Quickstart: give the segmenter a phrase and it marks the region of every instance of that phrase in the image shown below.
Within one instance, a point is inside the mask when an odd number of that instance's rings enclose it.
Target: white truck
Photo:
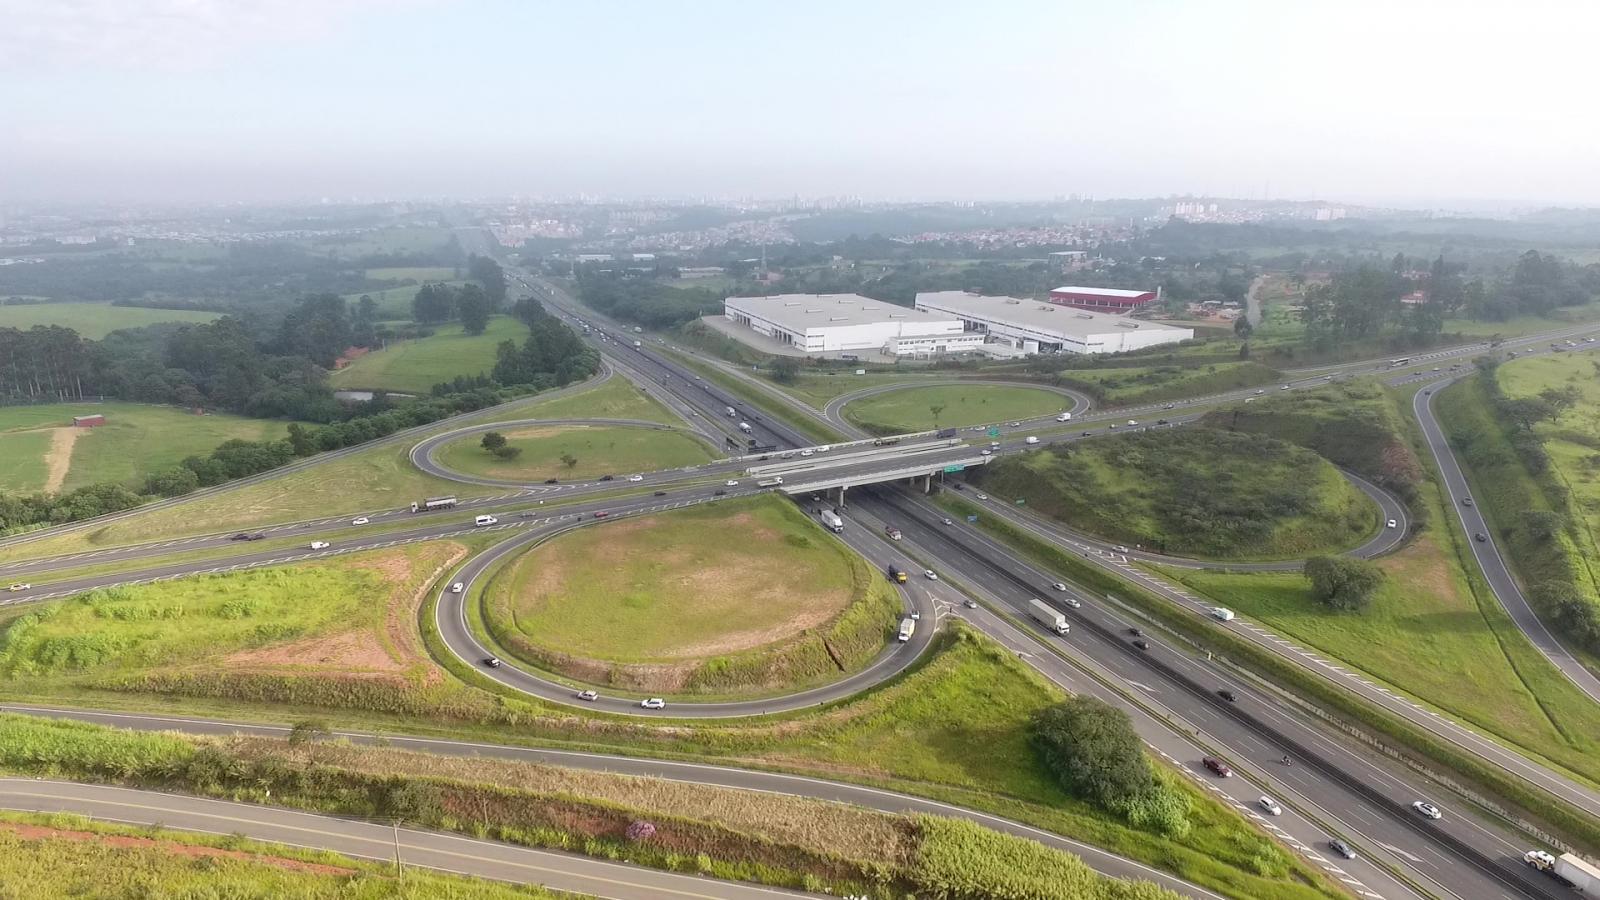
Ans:
[[[1600,868],[1573,854],[1567,853],[1557,857],[1545,851],[1533,850],[1523,855],[1524,862],[1580,893],[1592,896],[1600,896]]]
[[[1056,416],[1056,421],[1063,422],[1071,421],[1072,417],[1071,412],[1062,412]]]
[[[783,480],[781,476],[775,476],[772,478],[759,481],[757,483],[759,487],[774,487],[783,485]]]
[[[474,524],[475,527],[490,526],[498,523],[498,519],[492,515],[479,515],[475,517]]]
[[[1210,614],[1219,621],[1226,622],[1230,621],[1235,618],[1235,614],[1231,610],[1221,607],[1215,607],[1210,610]]]
[[[842,517],[835,511],[830,509],[821,511],[820,517],[825,526],[836,533],[841,533],[844,529],[844,523]]]
[[[738,429],[743,432],[748,434],[752,432],[752,428],[748,422],[738,422]]]
[[[1031,616],[1059,635],[1066,635],[1071,629],[1063,614],[1044,601],[1035,598],[1030,600],[1029,611]]]
[[[737,417],[737,412],[734,407],[728,406],[726,409],[726,415],[730,417]]]
[[[898,633],[898,638],[899,642],[908,642],[914,633],[916,624],[916,621],[908,617],[901,620]]]
[[[454,496],[428,498],[420,502],[412,501],[410,510],[414,513],[421,511],[430,511],[457,506],[459,500]]]

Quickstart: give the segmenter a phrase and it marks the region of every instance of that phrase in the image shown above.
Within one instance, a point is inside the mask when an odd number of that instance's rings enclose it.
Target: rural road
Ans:
[[[98,820],[218,835],[236,835],[286,846],[329,851],[353,858],[392,863],[397,851],[404,865],[519,884],[539,884],[551,889],[619,900],[655,900],[660,897],[687,900],[763,900],[820,896],[793,891],[674,873],[591,858],[448,834],[274,807],[111,786],[16,778],[0,778],[0,808],[17,811],[79,814]]]

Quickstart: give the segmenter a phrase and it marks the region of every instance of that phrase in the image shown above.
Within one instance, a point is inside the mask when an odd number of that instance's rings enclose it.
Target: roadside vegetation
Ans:
[[[744,380],[735,377],[702,360],[669,350],[662,350],[691,370],[698,373],[698,377],[743,400],[765,410],[776,419],[781,421],[809,439],[819,444],[839,441],[843,438],[829,426],[767,394]]]
[[[329,813],[402,819],[408,824],[689,873],[882,900],[924,892],[959,900],[1081,900],[1171,900],[1173,893],[1148,884],[1105,879],[1068,854],[967,823],[926,816],[889,816],[822,803],[711,788],[497,761],[464,760],[320,742],[313,722],[289,740],[185,738],[137,734],[78,724],[2,717],[0,731],[7,740],[0,764],[13,771],[114,781],[274,803]],[[1019,873],[1009,863],[1027,863]]]
[[[1280,371],[1256,362],[1243,361],[1188,365],[1075,367],[1062,370],[1056,374],[1056,383],[1082,391],[1103,406],[1128,406],[1205,396],[1261,385],[1276,384],[1284,379]]]
[[[434,385],[458,378],[485,375],[495,367],[497,345],[504,341],[518,339],[527,333],[525,327],[511,316],[493,316],[482,334],[466,334],[459,324],[441,325],[429,336],[398,340],[360,356],[330,375],[329,382],[335,389],[376,390],[413,394],[427,394]]]
[[[785,500],[758,497],[637,517],[561,535],[525,553],[496,574],[482,598],[484,623],[490,637],[510,656],[587,684],[662,694],[744,695],[791,691],[835,680],[867,665],[888,641],[902,602],[885,580]]]
[[[524,425],[498,432],[468,435],[439,447],[435,460],[451,471],[492,478],[540,481],[545,479],[580,480],[607,474],[622,474],[679,468],[706,462],[713,458],[705,443],[684,432],[635,426],[585,425]],[[492,451],[482,444],[486,434],[499,434],[505,442]]]
[[[1127,434],[1000,458],[969,475],[974,485],[1084,532],[1165,553],[1223,559],[1289,558],[1354,546],[1373,533],[1375,519],[1374,504],[1317,454],[1282,441],[1196,426]]]
[[[1055,414],[1073,405],[1069,398],[1045,389],[973,382],[969,384],[953,384],[930,386],[913,386],[865,397],[847,404],[842,410],[846,419],[872,434],[896,434],[942,428],[988,424]]]

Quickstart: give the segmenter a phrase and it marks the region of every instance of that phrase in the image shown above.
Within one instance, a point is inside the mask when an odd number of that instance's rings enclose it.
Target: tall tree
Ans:
[[[416,321],[429,324],[435,324],[448,321],[454,316],[455,292],[446,285],[434,283],[423,284],[414,297],[412,305],[413,316]]]
[[[494,260],[488,257],[474,255],[469,258],[468,267],[468,277],[481,286],[491,312],[498,312],[503,308],[506,297],[506,280],[501,266]]]
[[[461,288],[456,294],[456,312],[466,333],[470,335],[480,335],[486,330],[490,314],[490,304],[483,289],[476,284],[469,283]]]

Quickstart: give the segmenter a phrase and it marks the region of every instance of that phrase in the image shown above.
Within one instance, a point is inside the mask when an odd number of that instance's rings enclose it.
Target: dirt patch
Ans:
[[[55,493],[59,491],[69,471],[72,452],[77,441],[88,429],[69,427],[51,429],[51,444],[45,459],[47,470],[46,478],[43,488],[44,493]]]
[[[19,823],[0,823],[0,828],[27,840],[59,840],[95,843],[110,847],[133,849],[154,849],[176,856],[191,858],[223,858],[268,865],[284,869],[319,875],[343,876],[357,874],[355,869],[205,846],[179,843],[175,841],[123,835],[115,835],[69,830]]]
[[[397,673],[405,669],[369,630],[358,629],[331,635],[320,636],[262,648],[237,652],[226,657],[223,661],[231,668],[333,668],[347,674],[376,673]]]

